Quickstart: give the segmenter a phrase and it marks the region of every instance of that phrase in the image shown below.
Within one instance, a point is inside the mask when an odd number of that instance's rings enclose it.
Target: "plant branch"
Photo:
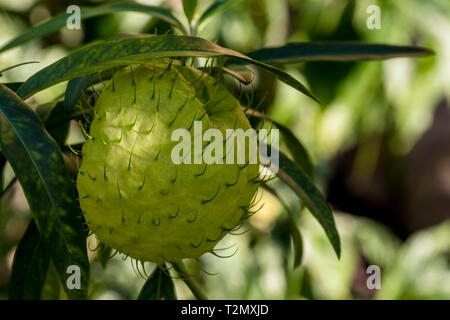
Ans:
[[[198,300],[208,300],[208,298],[201,287],[200,286],[192,277],[188,272],[183,262],[181,260],[180,262],[174,263],[173,264],[174,267],[181,279],[183,279],[186,284]]]

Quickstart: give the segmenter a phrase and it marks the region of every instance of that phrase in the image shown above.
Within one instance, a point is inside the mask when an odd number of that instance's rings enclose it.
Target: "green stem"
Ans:
[[[183,262],[182,261],[175,263],[172,264],[179,275],[184,281],[189,288],[197,299],[200,300],[208,300],[208,298],[201,287],[200,286],[189,274]]]
[[[191,21],[189,25],[190,32],[190,36],[193,37],[197,37],[197,23],[193,21]],[[193,57],[194,61],[195,68],[199,68],[199,61],[198,57]]]

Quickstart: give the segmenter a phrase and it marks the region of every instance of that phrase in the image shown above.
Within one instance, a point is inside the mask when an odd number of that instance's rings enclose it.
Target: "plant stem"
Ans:
[[[186,284],[198,300],[208,300],[208,298],[201,287],[200,286],[192,277],[188,272],[183,262],[181,260],[180,262],[174,263],[173,264],[174,267],[181,279],[183,279]]]

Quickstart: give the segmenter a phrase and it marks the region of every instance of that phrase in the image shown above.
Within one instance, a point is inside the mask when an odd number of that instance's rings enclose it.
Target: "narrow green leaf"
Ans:
[[[138,296],[138,300],[159,300],[163,299],[168,300],[176,300],[175,287],[172,278],[167,273],[168,271],[161,269],[165,266],[157,266],[145,283]]]
[[[340,239],[331,210],[326,201],[323,197],[320,192],[309,179],[302,169],[298,167],[286,156],[281,152],[279,152],[279,169],[277,176],[284,182],[302,199],[309,210],[322,226],[334,249],[338,257],[340,257]]]
[[[57,142],[59,146],[64,146],[69,130],[70,120],[65,111],[63,101],[55,101],[40,105],[36,108],[36,112],[39,117],[44,123],[45,128],[52,138]]]
[[[40,299],[43,286],[46,278],[47,272],[49,266],[50,258],[44,246],[34,220],[32,220],[29,224],[27,229],[16,250],[14,257],[8,292],[9,299],[14,300],[36,300]]]
[[[130,2],[113,2],[101,6],[89,8],[82,8],[80,14],[80,19],[82,20],[102,15],[126,11],[146,13],[152,15],[169,23],[183,30],[184,28],[179,20],[168,10],[161,7],[144,5]],[[57,31],[66,26],[67,19],[72,15],[64,12],[34,27],[27,32],[13,39],[0,48],[0,52],[2,52],[18,46],[30,40],[50,34]]]
[[[210,17],[224,11],[230,7],[243,0],[216,0],[209,6],[201,16],[199,20],[199,24],[203,22],[209,18]]]
[[[50,260],[50,262],[49,266],[45,280],[45,282],[41,292],[41,300],[59,300],[61,297],[61,284],[59,276],[53,261]]]
[[[220,76],[223,74],[227,74],[233,77],[242,83],[246,85],[250,84],[253,81],[254,77],[254,73],[249,69],[245,67],[241,66],[233,66],[233,68],[220,67],[206,68],[200,68],[203,70],[210,73],[213,76]]]
[[[103,243],[100,243],[99,246],[97,253],[97,258],[104,269],[105,267],[106,269],[107,264],[111,258],[112,254],[112,248]]]
[[[95,75],[94,74],[88,75],[70,80],[67,85],[65,93],[64,104],[64,109],[67,113],[71,113],[80,99],[82,95],[84,90],[90,85]]]
[[[14,65],[1,70],[0,71],[0,75],[1,77],[3,73],[10,70],[15,68],[18,67],[29,64],[36,63],[40,63],[37,61],[31,61],[29,62],[25,62]]]
[[[191,22],[192,21],[196,11],[198,4],[198,0],[183,0],[183,6],[184,12],[189,22]]]
[[[308,176],[314,182],[314,166],[306,149],[300,141],[292,132],[289,128],[274,120],[272,118],[265,114],[253,109],[247,109],[246,114],[250,117],[256,117],[261,119],[265,119],[271,121],[280,131],[286,140],[288,148],[292,155],[294,159],[295,164],[301,168]]]
[[[248,53],[247,55],[256,60],[269,63],[281,63],[286,64],[307,61],[347,61],[370,60],[378,60],[402,57],[419,57],[433,54],[433,51],[419,46],[405,46],[356,42],[319,42],[315,43],[308,42],[304,43],[289,43],[281,47],[269,48],[265,48]]]
[[[64,102],[64,110],[68,113],[72,112],[75,106],[80,99],[85,89],[86,89],[90,86],[109,79],[116,73],[117,69],[110,69],[102,72],[98,72],[78,78],[70,80],[67,85],[65,93]]]
[[[67,119],[67,113],[65,112],[64,103],[60,100],[53,109],[49,116],[44,123],[45,127],[48,132],[55,140],[59,146],[64,146],[68,135],[69,134],[70,120]]]
[[[294,269],[301,265],[302,260],[303,256],[303,240],[299,229],[295,220],[295,217],[293,213],[287,205],[275,190],[266,184],[264,184],[263,187],[278,199],[287,213],[288,213],[289,223],[290,228],[294,246]]]
[[[56,142],[48,136],[40,119],[19,97],[6,87],[0,84],[0,147],[4,155],[11,165],[23,188],[34,219],[45,246],[57,269],[67,295],[70,299],[86,297],[89,274],[89,263],[86,250],[86,237],[80,211],[76,200],[77,196],[75,188]],[[70,290],[66,285],[68,276],[67,268],[72,265],[79,266],[81,274],[81,289]]]
[[[225,68],[227,67],[222,67],[225,73],[226,73],[233,76],[234,77],[242,83],[246,85],[249,85],[254,79],[254,73],[249,69],[245,67],[241,66],[232,66],[232,67]]]
[[[219,46],[212,42],[201,38],[182,36],[166,35],[162,36],[146,36],[97,42],[91,44],[77,50],[38,72],[28,79],[18,91],[19,96],[26,98],[41,90],[63,81],[72,79],[110,68],[131,64],[146,63],[155,58],[174,57],[214,57],[223,56],[241,60],[260,67],[276,75],[280,80],[313,99],[317,100],[304,85],[280,69],[252,59],[236,51]]]

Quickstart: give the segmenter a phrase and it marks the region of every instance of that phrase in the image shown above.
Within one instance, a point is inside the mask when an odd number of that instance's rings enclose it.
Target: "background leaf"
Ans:
[[[191,22],[195,14],[198,4],[198,0],[183,0],[183,6],[184,12],[189,22]]]
[[[18,90],[23,83],[24,82],[12,82],[8,83],[3,83],[3,85],[4,85],[10,89],[11,90],[15,92]]]
[[[50,258],[44,246],[40,235],[35,223],[32,219],[15,252],[13,264],[9,284],[9,290],[8,295],[10,300],[35,300],[40,299],[42,288],[43,288],[49,266]]]
[[[183,30],[184,28],[179,20],[168,10],[161,7],[144,5],[130,2],[114,2],[105,5],[91,8],[82,8],[80,14],[81,14],[80,19],[82,20],[102,15],[125,11],[140,12],[149,14],[161,19]],[[34,27],[27,32],[13,39],[0,48],[0,53],[2,52],[18,46],[30,40],[38,38],[55,32],[66,26],[67,19],[72,14],[62,13]]]
[[[47,131],[51,136],[57,142],[59,146],[64,146],[67,137],[69,132],[70,119],[67,116],[65,110],[63,101],[55,101],[55,102],[43,105],[37,107],[36,111],[43,122]]]
[[[171,277],[167,274],[168,271],[161,269],[165,266],[157,266],[148,279],[139,293],[138,300],[159,300],[163,299],[170,300],[176,300],[176,296],[175,291],[174,284]]]
[[[327,203],[319,191],[303,171],[298,167],[286,156],[281,152],[279,152],[279,170],[277,174],[279,178],[289,186],[304,202],[307,207],[324,229],[338,257],[340,257],[340,240],[332,212]]]
[[[199,20],[199,24],[203,22],[208,19],[208,18],[221,12],[236,4],[240,1],[243,1],[241,0],[215,0],[204,12],[201,16]]]
[[[285,210],[288,214],[289,221],[289,225],[294,246],[294,268],[300,266],[302,261],[303,255],[303,240],[299,229],[296,222],[294,214],[286,204],[275,190],[266,184],[262,186],[269,192],[275,196],[280,202]]]
[[[210,41],[201,38],[181,36],[166,35],[162,36],[149,36],[126,38],[115,40],[96,42],[79,49],[36,73],[25,82],[18,92],[19,96],[26,98],[41,90],[63,81],[72,79],[110,68],[131,64],[145,63],[155,58],[174,57],[190,57],[194,56],[205,57],[212,57],[225,56],[244,61],[262,68],[272,73],[285,83],[298,90],[312,99],[317,100],[305,86],[288,74],[277,68],[255,60],[233,50],[221,47]]]
[[[308,176],[314,182],[314,166],[306,149],[300,141],[292,132],[289,128],[274,120],[265,114],[253,109],[247,109],[246,114],[250,117],[256,117],[268,120],[272,122],[280,131],[286,140],[287,146],[292,155],[294,159],[295,164],[301,168]]]
[[[370,60],[379,60],[400,57],[419,57],[433,54],[432,50],[417,46],[405,46],[356,42],[318,42],[314,43],[308,42],[303,43],[289,43],[280,47],[260,49],[246,54],[252,58],[264,62],[288,64],[306,61],[347,61]]]
[[[86,250],[86,241],[81,214],[76,200],[77,196],[74,185],[71,180],[60,151],[55,141],[48,136],[40,119],[20,98],[7,88],[0,84],[0,146],[3,154],[12,167],[23,188],[39,232],[44,242],[46,249],[54,262],[68,297],[73,298],[82,298],[86,297],[89,274],[89,263]],[[66,285],[67,269],[71,265],[77,265],[81,272],[81,289],[69,290]]]

